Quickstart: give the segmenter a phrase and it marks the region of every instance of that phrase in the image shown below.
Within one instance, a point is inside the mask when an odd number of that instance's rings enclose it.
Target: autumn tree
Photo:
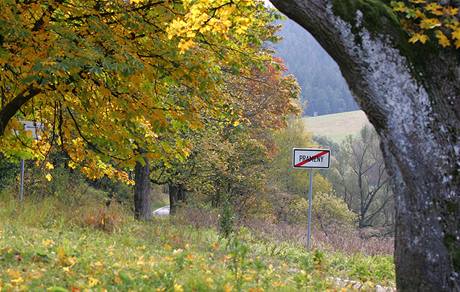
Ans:
[[[276,7],[310,32],[337,62],[359,105],[366,113],[379,135],[387,169],[392,179],[395,196],[396,218],[395,258],[398,291],[454,291],[460,289],[460,171],[460,65],[457,47],[459,27],[458,1],[401,1],[391,8],[389,1],[379,0],[270,0]]]
[[[263,66],[253,66],[234,74],[227,68],[222,87],[222,92],[227,102],[224,106],[225,111],[218,116],[213,116],[202,113],[205,127],[184,133],[183,138],[191,142],[191,154],[183,160],[180,156],[168,167],[163,163],[153,163],[152,182],[169,185],[171,211],[175,211],[178,202],[185,201],[188,193],[194,196],[190,200],[207,202],[216,207],[221,206],[224,201],[228,199],[239,209],[244,209],[245,202],[262,190],[265,181],[266,165],[274,152],[272,131],[287,126],[287,116],[301,112],[298,104],[299,88],[292,76],[286,75],[286,69],[279,59],[274,58],[261,64]]]
[[[271,30],[267,29],[274,16],[258,1],[155,1],[151,0],[139,1],[19,1],[5,0],[0,3],[1,14],[0,19],[0,149],[6,156],[23,155],[27,151],[31,158],[44,159],[56,144],[68,155],[70,168],[77,168],[90,178],[95,179],[106,176],[130,182],[126,171],[137,167],[138,176],[145,177],[140,172],[151,159],[167,164],[171,157],[185,157],[190,153],[188,141],[181,138],[182,132],[203,127],[202,111],[218,116],[224,109],[221,83],[228,67],[236,74],[241,69],[267,60],[271,56],[259,50],[263,41],[271,38]],[[32,120],[45,126],[40,141],[33,141],[22,129],[21,120]],[[139,192],[141,197],[147,192]]]

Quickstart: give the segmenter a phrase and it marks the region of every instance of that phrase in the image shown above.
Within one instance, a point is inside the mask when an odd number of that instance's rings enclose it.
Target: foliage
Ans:
[[[242,230],[237,240],[220,239],[215,231],[204,228],[197,229],[187,225],[174,225],[168,220],[159,220],[152,223],[135,222],[129,214],[116,213],[123,222],[112,233],[94,231],[95,226],[71,225],[72,211],[77,205],[62,204],[50,197],[41,203],[26,201],[23,209],[15,209],[4,196],[0,203],[0,289],[13,290],[33,290],[68,291],[79,289],[137,290],[198,291],[235,291],[239,288],[245,290],[290,291],[295,290],[338,289],[332,277],[358,280],[373,288],[377,283],[388,286],[394,286],[394,267],[390,256],[367,257],[359,254],[348,256],[343,254],[317,251],[313,254],[307,253],[303,247],[280,242],[262,241],[246,230]],[[47,221],[36,216],[47,216]],[[87,206],[80,206],[82,213]],[[275,247],[279,252],[273,253]],[[39,211],[33,212],[38,207]]]
[[[271,130],[281,128],[286,125],[286,118],[288,114],[296,114],[299,110],[297,103],[299,91],[297,84],[291,76],[284,75],[285,69],[280,61],[275,60],[273,64],[267,64],[265,71],[254,67],[247,75],[235,76],[228,74],[225,78],[225,93],[228,97],[228,103],[225,107],[231,114],[217,119],[204,115],[205,127],[201,129],[188,131],[183,137],[190,141],[190,155],[185,159],[175,159],[168,168],[163,163],[153,162],[153,170],[152,180],[157,183],[165,183],[183,186],[194,202],[210,202],[215,208],[229,200],[235,207],[235,211],[240,213],[254,196],[263,191],[266,175],[266,166],[270,157],[274,151]]]
[[[289,122],[287,128],[278,131],[274,133],[274,138],[276,150],[276,153],[270,165],[270,180],[272,184],[278,187],[281,191],[285,191],[289,193],[293,193],[298,195],[305,194],[308,186],[308,176],[306,172],[293,169],[292,164],[292,148],[299,147],[297,148],[312,146],[312,142],[311,138],[305,129],[304,125],[301,120],[292,117]]]
[[[315,195],[313,196],[312,209],[313,225],[327,234],[337,229],[353,229],[357,220],[357,215],[349,209],[346,203],[340,198],[333,194],[332,186],[324,178],[317,174],[314,179],[315,184],[323,185],[328,185],[327,192],[315,191]],[[287,222],[297,224],[305,224],[307,220],[308,200],[304,197],[293,197],[287,200],[288,205],[286,212],[286,218]]]
[[[270,62],[271,58],[266,51],[261,50],[262,42],[272,39],[273,29],[268,24],[278,16],[266,9],[261,1],[145,1],[74,1],[18,2],[7,0],[1,2],[0,35],[0,80],[1,104],[0,117],[1,151],[8,156],[26,156],[44,160],[52,146],[59,145],[70,157],[69,167],[78,168],[92,180],[106,176],[130,181],[125,170],[132,168],[139,158],[141,148],[147,157],[167,164],[169,160],[189,156],[189,142],[183,139],[182,132],[202,127],[202,115],[217,117],[228,114],[222,109],[225,102],[222,84],[224,69],[243,76],[250,66],[263,66],[262,62]],[[23,132],[20,120],[32,120],[43,124],[42,140],[34,141]]]
[[[287,128],[274,132],[274,140],[276,152],[270,164],[269,178],[272,185],[277,187],[280,191],[299,196],[305,196],[309,187],[309,175],[307,171],[292,168],[292,148],[312,147],[316,145],[306,130],[302,120],[292,117],[288,124]],[[322,174],[316,173],[314,177],[315,182],[314,193],[328,193],[331,191],[329,182],[323,178]]]
[[[286,128],[275,133],[275,146],[277,151],[270,165],[269,177],[270,189],[271,194],[268,199],[270,203],[273,215],[275,214],[277,221],[283,221],[292,224],[305,224],[307,220],[309,177],[309,172],[304,170],[293,169],[292,164],[292,148],[297,147],[312,147],[316,144],[305,131],[302,120],[292,119]],[[356,219],[355,214],[348,209],[348,207],[342,199],[335,196],[331,183],[323,176],[325,174],[317,172],[312,172],[314,176],[313,201],[313,210],[314,224],[327,233],[332,229],[338,227],[352,228]]]
[[[331,230],[338,228],[345,229],[354,227],[356,224],[357,215],[349,209],[345,202],[340,198],[332,194],[322,193],[315,197],[313,212],[314,218],[317,220],[320,227],[323,231],[327,233]]]
[[[391,3],[394,10],[402,16],[402,24],[406,31],[410,33],[411,37],[409,41],[413,43],[419,42],[424,44],[429,40],[435,40],[442,48],[453,47],[460,48],[460,16],[458,4],[447,1],[417,0],[409,1],[392,1]]]

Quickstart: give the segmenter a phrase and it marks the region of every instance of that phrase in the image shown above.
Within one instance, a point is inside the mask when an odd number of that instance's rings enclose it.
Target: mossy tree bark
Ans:
[[[379,134],[388,172],[392,177],[394,191],[396,195],[396,233],[395,256],[398,291],[460,291],[460,286],[460,54],[458,50],[437,48],[435,44],[421,45],[409,45],[407,36],[401,28],[397,19],[387,4],[391,1],[375,0],[270,0],[276,7],[311,33],[337,62],[357,101]]]
[[[147,158],[144,158],[144,163],[137,161],[135,167],[135,177],[134,200],[134,214],[136,219],[146,221],[152,219],[152,213],[150,201],[150,173],[149,162]]]

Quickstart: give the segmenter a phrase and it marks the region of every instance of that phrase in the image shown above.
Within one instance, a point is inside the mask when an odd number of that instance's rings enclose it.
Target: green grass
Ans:
[[[41,291],[78,291],[86,289],[98,291],[213,291],[322,291],[334,287],[332,277],[357,280],[366,283],[367,287],[372,287],[377,283],[394,287],[394,267],[390,256],[367,257],[359,254],[349,256],[339,253],[328,253],[318,250],[308,254],[300,245],[262,241],[245,229],[240,230],[238,236],[231,240],[222,239],[215,230],[203,228],[198,229],[185,224],[186,220],[157,219],[147,223],[133,221],[129,213],[120,208],[107,216],[100,217],[96,220],[119,220],[112,232],[105,232],[93,221],[80,210],[87,210],[88,206],[71,207],[53,199],[43,201],[28,201],[21,207],[0,196],[0,291],[24,290]],[[32,217],[37,216],[38,220],[24,220],[27,216]]]
[[[353,111],[349,112],[312,117],[307,117],[303,118],[307,130],[316,136],[324,136],[329,138],[336,142],[341,142],[347,135],[356,135],[366,125],[370,123],[363,111]]]

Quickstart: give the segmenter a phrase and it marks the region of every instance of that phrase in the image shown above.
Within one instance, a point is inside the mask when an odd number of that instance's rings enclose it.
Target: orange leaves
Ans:
[[[459,8],[444,4],[438,1],[413,0],[407,1],[394,1],[391,3],[394,11],[400,13],[406,20],[403,21],[403,26],[411,35],[409,42],[414,43],[419,42],[423,44],[434,38],[442,48],[451,47],[453,43],[456,48],[460,48],[460,39]]]

